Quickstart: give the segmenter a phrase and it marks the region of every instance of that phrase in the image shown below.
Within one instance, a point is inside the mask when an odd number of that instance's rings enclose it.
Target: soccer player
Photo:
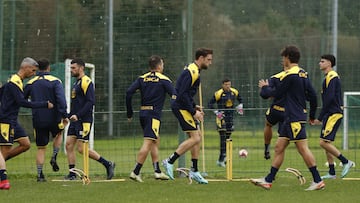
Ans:
[[[310,112],[309,116],[312,123],[315,118],[315,114],[317,105],[316,93],[310,82],[306,72],[298,66],[298,64],[300,57],[300,50],[295,46],[286,46],[281,53],[283,65],[288,68],[281,80],[280,86],[271,94],[276,98],[280,98],[284,97],[285,103],[284,121],[280,129],[280,134],[276,142],[274,157],[270,171],[270,173],[264,178],[254,179],[250,179],[251,182],[256,185],[266,189],[270,189],[272,185],[273,180],[282,164],[284,159],[286,149],[290,142],[294,142],[299,153],[309,169],[313,177],[313,181],[309,187],[305,190],[319,190],[324,188],[325,184],[322,180],[317,169],[315,159],[311,151],[308,146],[307,138],[305,128],[307,118],[306,104],[306,100],[310,100]],[[266,82],[262,86],[262,88],[269,88]]]
[[[89,136],[93,119],[93,107],[95,103],[95,92],[94,85],[92,81],[85,73],[85,63],[81,58],[71,60],[71,76],[77,78],[73,86],[71,94],[71,110],[69,116],[71,122],[68,129],[68,133],[66,141],[66,147],[69,169],[75,168],[76,157],[74,148],[77,144],[77,151],[82,154],[83,152],[83,147],[84,143],[89,141]],[[94,150],[89,149],[89,157],[94,160],[98,161],[99,163],[103,164],[106,169],[107,173],[107,179],[110,180],[114,175],[115,163],[107,160],[102,157]],[[71,180],[75,180],[77,175],[71,171],[64,179]]]
[[[216,91],[208,103],[208,109],[214,109],[214,104],[217,103],[217,110],[214,111],[216,118],[217,131],[219,132],[220,140],[220,152],[219,157],[216,164],[221,167],[225,167],[226,145],[226,140],[230,138],[232,131],[234,131],[233,121],[234,113],[235,99],[239,102],[235,109],[241,115],[243,115],[243,104],[241,96],[238,90],[232,87],[230,79],[225,78],[222,82],[222,88]]]
[[[131,102],[133,94],[138,90],[140,90],[141,97],[140,118],[140,122],[143,129],[144,137],[143,144],[138,153],[137,158],[137,162],[134,169],[130,174],[130,178],[138,182],[143,182],[140,175],[140,171],[150,151],[154,170],[154,175],[155,179],[168,180],[169,178],[166,174],[162,173],[159,164],[159,159],[158,150],[160,143],[160,137],[159,137],[161,118],[161,113],[164,103],[166,93],[173,97],[175,96],[175,90],[170,79],[163,74],[164,64],[163,59],[156,55],[154,55],[149,58],[149,64],[150,72],[147,73],[137,78],[128,89],[126,93],[127,116],[129,121],[132,121],[133,111],[132,104]]]
[[[319,64],[320,70],[324,72],[325,76],[322,85],[322,89],[321,93],[322,97],[322,109],[317,119],[314,120],[313,124],[318,125],[322,125],[320,137],[320,145],[325,151],[328,163],[329,163],[329,173],[321,177],[323,179],[334,179],[336,178],[334,162],[334,157],[338,158],[343,165],[343,169],[341,174],[341,178],[345,177],[348,173],[350,168],[355,164],[343,156],[341,152],[332,144],[335,139],[336,133],[341,123],[343,115],[343,103],[341,91],[341,83],[339,75],[334,71],[332,67],[336,65],[336,60],[334,56],[330,54],[325,54],[327,55],[322,55]]]
[[[192,165],[190,173],[190,177],[199,183],[204,184],[208,184],[208,180],[204,179],[198,170],[198,159],[200,151],[200,147],[202,136],[199,127],[199,122],[203,122],[203,118],[204,114],[201,107],[195,104],[193,98],[197,91],[200,84],[200,71],[205,70],[210,66],[212,62],[213,50],[204,48],[200,48],[196,50],[195,57],[195,61],[189,65],[183,70],[176,83],[176,98],[172,98],[171,108],[183,131],[186,132],[189,138],[181,143],[173,154],[170,155],[167,159],[163,160],[163,164],[170,179],[174,179],[173,170],[173,164],[181,155],[188,151],[191,151],[191,157]]]
[[[33,101],[43,101],[50,100],[54,105],[54,109],[32,109],[34,134],[37,147],[36,163],[37,167],[37,181],[42,182],[46,181],[43,171],[43,166],[45,158],[46,148],[49,142],[49,135],[51,134],[53,138],[53,152],[50,163],[54,172],[60,170],[56,160],[62,141],[62,132],[65,126],[68,122],[66,108],[67,110],[66,100],[62,83],[60,79],[50,74],[50,62],[46,59],[42,59],[38,61],[39,66],[39,70],[36,76],[27,83],[24,92],[25,98],[29,98]]]
[[[260,95],[263,99],[267,99],[271,98],[273,99],[272,103],[265,113],[264,139],[264,158],[267,160],[271,158],[270,154],[270,150],[269,150],[272,138],[272,126],[276,125],[278,122],[280,127],[284,117],[284,98],[274,98],[270,96],[272,95],[268,95],[269,93],[268,88],[261,88],[261,86],[261,82],[259,86],[261,89],[260,91]],[[284,71],[281,72],[276,74],[270,77],[268,81],[268,86],[271,91],[276,90],[276,89],[280,84],[280,78],[284,75]]]
[[[53,108],[53,104],[49,101],[29,102],[24,98],[23,85],[23,80],[30,77],[34,75],[38,67],[38,63],[33,59],[29,57],[27,57],[22,60],[18,73],[11,76],[8,82],[4,84],[1,88],[0,99],[1,103],[0,108],[0,123],[1,133],[0,140],[1,152],[2,156],[0,156],[0,176],[1,180],[0,185],[0,189],[10,189],[10,184],[7,179],[6,170],[6,166],[3,162],[9,155],[11,151],[14,140],[14,129],[23,129],[17,121],[18,114],[20,107],[35,108]],[[20,152],[18,147],[16,153]],[[13,156],[18,154],[10,154]]]

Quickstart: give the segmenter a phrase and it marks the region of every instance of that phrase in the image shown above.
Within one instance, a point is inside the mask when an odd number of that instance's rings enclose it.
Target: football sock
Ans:
[[[161,173],[160,167],[159,166],[159,162],[155,162],[154,164],[153,162],[154,172],[159,173]]]
[[[198,159],[191,159],[192,163],[192,167],[191,168],[193,172],[197,172],[198,170]]]
[[[270,144],[265,144],[265,151],[268,152],[269,152],[269,150]]]
[[[1,169],[0,172],[0,177],[1,181],[4,180],[8,179],[7,178],[7,174],[5,169]]]
[[[218,133],[220,133],[220,150],[219,161],[223,161],[225,157],[226,153],[226,137],[225,132],[222,131]]]
[[[75,164],[69,164],[69,169],[71,169],[75,168]],[[74,172],[70,172],[69,175],[73,176],[77,176],[76,175]]]
[[[42,174],[43,165],[41,164],[37,164],[37,173],[39,177],[40,175],[41,174]]]
[[[57,155],[60,149],[59,147],[54,147],[53,151],[52,158],[56,159],[57,157]]]
[[[178,155],[175,151],[168,159],[168,163],[173,164],[179,157],[179,153]]]
[[[105,159],[104,158],[100,156],[100,157],[97,161],[101,163],[106,167],[108,167],[110,164],[110,162]]]
[[[272,166],[269,174],[265,177],[265,181],[271,183],[272,183],[272,182],[274,179],[278,171],[278,169]]]
[[[348,159],[347,159],[341,154],[337,157],[343,164],[347,164],[348,163]]]
[[[329,164],[329,174],[331,175],[335,175],[335,168],[334,164]]]
[[[322,180],[316,167],[315,165],[314,167],[310,167],[309,169],[313,177],[314,182],[317,183],[321,182]]]
[[[143,165],[139,163],[136,163],[135,167],[133,171],[136,175],[139,175],[141,169]]]

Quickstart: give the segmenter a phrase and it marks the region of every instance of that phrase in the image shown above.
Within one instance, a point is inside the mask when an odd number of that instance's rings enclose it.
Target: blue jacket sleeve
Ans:
[[[91,108],[92,110],[94,103],[95,105],[95,91],[93,83],[91,82],[88,87],[85,94],[85,99],[86,101],[84,105],[76,114],[78,118],[81,118],[88,113]]]
[[[306,82],[306,98],[309,102],[310,103],[310,107],[309,118],[311,119],[315,119],[315,115],[317,107],[317,97],[316,92],[314,88],[311,83],[309,78],[307,78],[305,82]]]
[[[46,108],[48,107],[48,103],[47,101],[39,102],[30,102],[24,98],[24,94],[15,84],[11,83],[9,83],[9,88],[17,104],[22,107],[29,108]]]
[[[181,77],[181,85],[178,85],[177,88],[177,101],[178,99],[183,106],[182,107],[182,108],[188,110],[193,116],[196,112],[195,108],[195,104],[189,90],[190,90],[192,82],[192,79],[189,71],[185,71],[180,77]]]
[[[131,85],[126,92],[126,102],[127,114],[127,118],[132,118],[133,116],[132,98],[133,95],[140,87],[139,79],[136,79]]]
[[[62,82],[56,81],[54,88],[55,93],[56,97],[56,102],[55,102],[57,110],[62,116],[62,118],[66,118],[70,116],[68,115],[67,111],[67,107],[65,93],[64,89],[61,83]]]

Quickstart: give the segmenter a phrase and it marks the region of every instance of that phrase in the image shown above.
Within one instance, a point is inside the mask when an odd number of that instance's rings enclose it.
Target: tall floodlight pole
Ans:
[[[332,30],[333,42],[332,51],[333,55],[337,58],[337,47],[338,29],[338,0],[333,0],[333,16],[332,25],[333,23]],[[337,67],[335,66],[334,65],[334,70],[337,71]]]
[[[108,95],[109,95],[108,100],[109,113],[108,128],[108,132],[109,136],[113,136],[113,0],[109,0],[109,13],[108,36],[109,43],[108,48],[108,64],[109,68],[108,73],[109,90]]]

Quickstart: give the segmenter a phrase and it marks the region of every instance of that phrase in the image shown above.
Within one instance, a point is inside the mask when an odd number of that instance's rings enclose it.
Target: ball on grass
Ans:
[[[246,149],[243,149],[239,150],[239,157],[242,158],[246,158],[248,155],[248,151]]]

